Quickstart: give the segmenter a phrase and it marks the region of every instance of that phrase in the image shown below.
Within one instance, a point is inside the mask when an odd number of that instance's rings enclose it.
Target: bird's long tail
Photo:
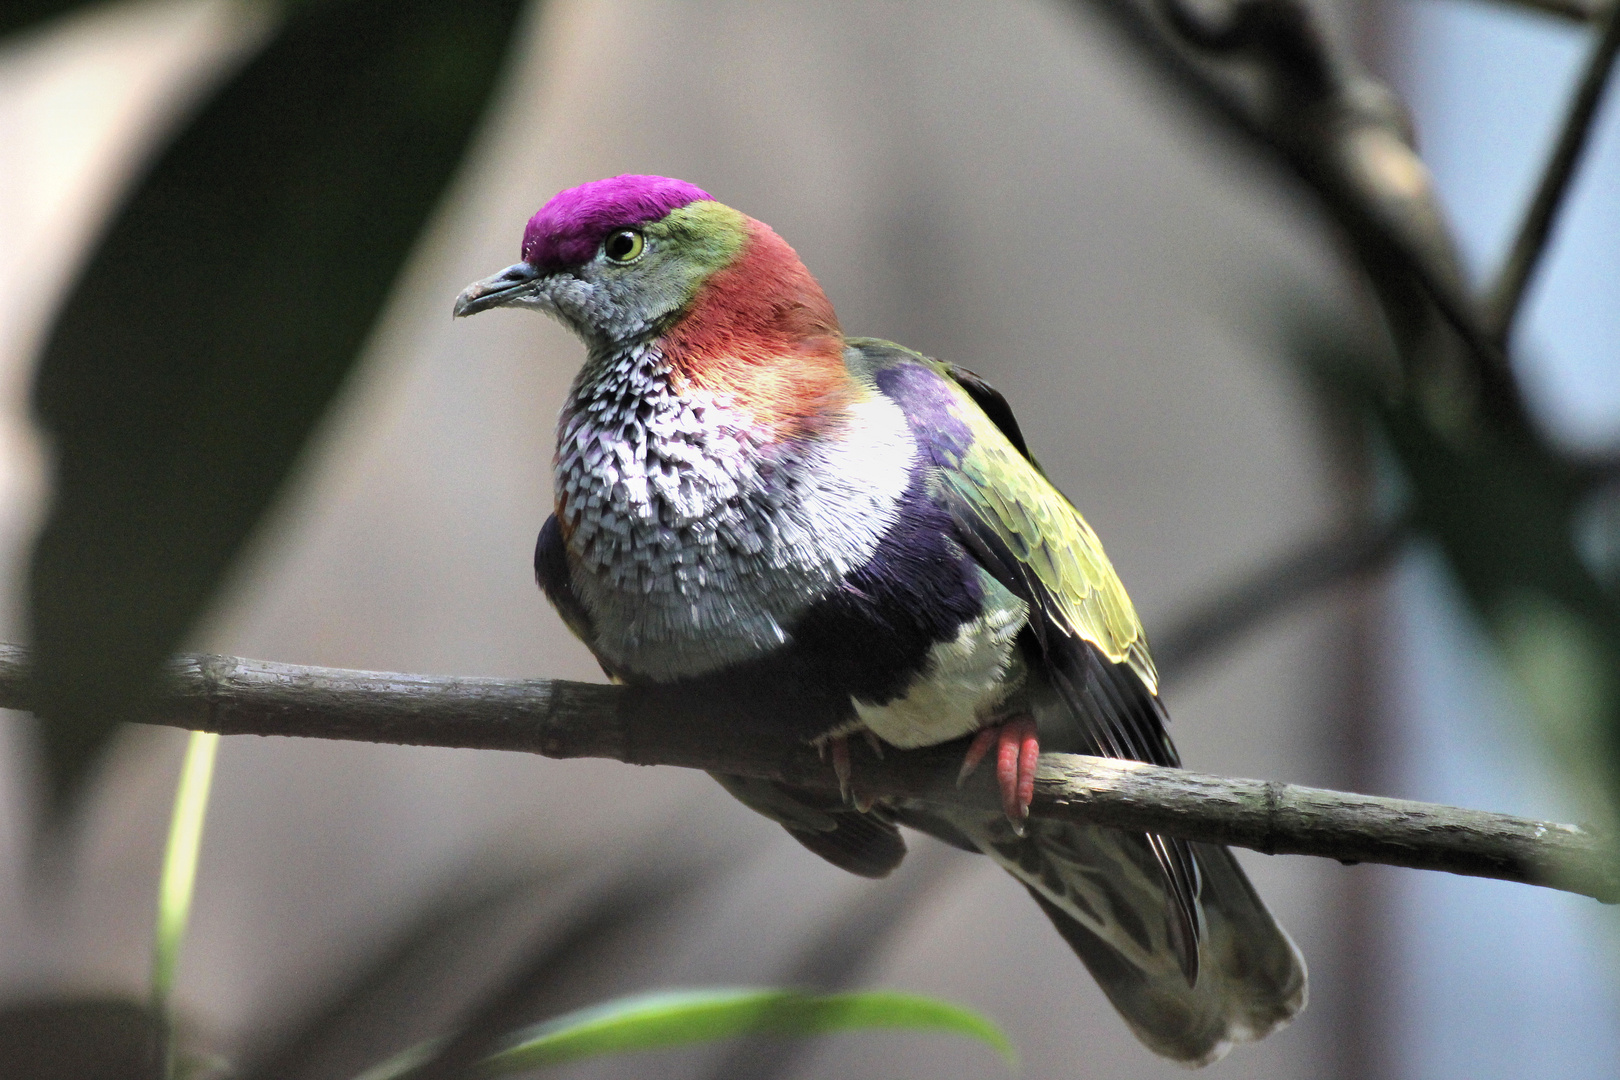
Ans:
[[[1271,915],[1228,849],[1207,844],[1190,844],[1199,872],[1199,945],[1195,979],[1190,983],[1171,939],[1176,927],[1161,865],[1145,836],[1098,827],[1031,819],[1022,838],[999,816],[963,810],[941,815],[1026,886],[1138,1037],[1154,1052],[1195,1068],[1218,1060],[1235,1042],[1257,1040],[1289,1022],[1306,1004],[1306,968],[1299,950]]]

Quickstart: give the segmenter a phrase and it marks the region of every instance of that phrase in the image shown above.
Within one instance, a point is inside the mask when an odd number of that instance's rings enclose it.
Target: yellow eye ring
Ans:
[[[635,261],[645,250],[645,242],[643,236],[638,231],[626,229],[617,231],[609,235],[603,242],[603,254],[608,260],[616,263],[625,264]]]

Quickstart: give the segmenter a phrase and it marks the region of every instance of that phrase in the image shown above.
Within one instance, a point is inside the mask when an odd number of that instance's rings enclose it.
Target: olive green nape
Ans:
[[[1021,562],[1030,567],[1054,599],[1070,631],[1096,646],[1111,662],[1128,664],[1152,694],[1158,693],[1158,676],[1146,645],[1145,632],[1120,579],[1105,554],[1099,538],[1065,496],[1015,448],[982,410],[950,379],[961,406],[952,411],[972,430],[973,440],[957,470],[942,477]],[[949,379],[948,366],[931,361]]]
[[[747,218],[739,211],[713,200],[700,200],[672,211],[663,218],[642,227],[646,235],[670,245],[683,262],[701,279],[733,262],[742,250],[747,237]]]

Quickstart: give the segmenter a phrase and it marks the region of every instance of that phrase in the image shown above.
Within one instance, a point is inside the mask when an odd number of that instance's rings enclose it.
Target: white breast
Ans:
[[[673,393],[662,357],[648,349],[588,364],[564,409],[559,425],[556,483],[566,518],[573,588],[591,616],[599,651],[611,664],[653,680],[694,676],[758,656],[786,643],[792,620],[870,558],[883,534],[892,526],[917,452],[899,407],[875,391],[853,406],[846,422],[827,436],[792,448],[768,444],[765,433],[725,398],[701,392]]]

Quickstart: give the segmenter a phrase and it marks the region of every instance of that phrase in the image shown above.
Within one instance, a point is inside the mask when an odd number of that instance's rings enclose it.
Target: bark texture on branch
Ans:
[[[446,677],[342,670],[206,655],[187,655],[173,661],[162,711],[151,722],[230,735],[292,736],[414,745],[530,752],[556,758],[599,757],[635,764],[675,765],[836,790],[834,774],[813,748],[769,737],[737,724],[770,703],[716,703],[622,687],[561,681]],[[1620,901],[1620,863],[1600,837],[1577,826],[1480,811],[1074,755],[1043,755],[1031,814],[1178,836],[1277,854],[1303,854],[1501,879],[1562,889],[1610,902]],[[955,782],[960,746],[889,752],[881,761],[857,740],[851,745],[855,788],[863,794],[999,805],[986,768],[959,791]],[[0,708],[29,708],[27,651],[0,644]]]

